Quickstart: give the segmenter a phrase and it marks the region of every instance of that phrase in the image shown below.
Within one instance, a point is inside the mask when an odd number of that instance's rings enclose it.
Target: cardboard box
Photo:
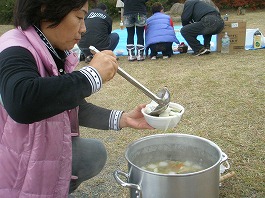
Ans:
[[[217,35],[217,51],[220,52],[221,50],[221,40],[225,33],[226,32],[227,32],[229,37],[230,37],[230,46],[229,50],[231,51],[240,50],[244,50],[245,48],[246,30],[246,23],[245,21],[233,20],[227,20],[229,21],[225,21],[225,25],[223,30],[222,31],[222,32]]]

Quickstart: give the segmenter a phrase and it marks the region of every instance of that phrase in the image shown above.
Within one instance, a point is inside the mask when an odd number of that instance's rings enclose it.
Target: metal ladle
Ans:
[[[170,100],[170,94],[167,88],[165,87],[160,90],[156,95],[153,93],[139,82],[125,71],[122,68],[118,67],[118,69],[117,73],[120,75],[133,85],[139,89],[146,95],[153,100],[159,105],[149,113],[149,115],[156,116],[160,114],[164,111],[165,111],[169,104]],[[92,52],[96,53],[101,52],[94,47],[95,46],[90,46],[89,48]]]

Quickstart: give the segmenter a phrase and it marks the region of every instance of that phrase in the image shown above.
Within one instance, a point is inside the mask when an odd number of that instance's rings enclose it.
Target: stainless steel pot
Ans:
[[[122,186],[130,188],[130,197],[133,198],[215,198],[219,197],[220,164],[227,160],[227,157],[215,143],[207,139],[192,135],[171,133],[169,134],[160,134],[148,136],[140,139],[130,144],[127,148],[125,155],[125,157],[128,162],[128,173],[118,170],[114,171],[114,177],[118,183]],[[188,160],[200,164],[203,168],[203,170],[197,172],[182,174],[161,174],[148,171],[140,168],[148,164],[165,160],[187,161]],[[126,182],[122,180],[126,178]]]

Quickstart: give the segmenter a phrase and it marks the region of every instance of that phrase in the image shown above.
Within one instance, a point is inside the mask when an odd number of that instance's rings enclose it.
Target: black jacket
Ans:
[[[188,25],[188,24],[200,21],[202,17],[209,13],[218,12],[214,7],[202,1],[196,0],[187,0],[184,5],[184,9],[182,14],[181,17],[182,22],[182,26]]]
[[[101,51],[105,49],[109,46],[110,42],[109,34],[111,33],[112,29],[112,20],[110,16],[104,11],[101,9],[96,8],[89,11],[87,16],[86,17],[85,22],[86,28],[86,32],[82,37],[78,45],[81,48],[87,48],[91,45],[95,46],[97,49]]]
[[[146,5],[145,3],[149,0],[122,0],[123,3],[124,1],[124,15],[134,14],[138,14],[137,13],[146,15]]]
[[[71,109],[79,105],[79,121],[80,125],[92,128],[104,129],[105,130],[109,129],[109,119],[111,111],[86,102],[84,98],[85,89],[87,93],[91,92],[91,86],[86,77],[80,71],[73,71],[72,73],[64,74],[59,76],[43,77],[41,78],[36,65],[36,62],[32,54],[25,48],[17,46],[13,46],[3,50],[0,54],[0,88],[1,96],[7,96],[2,98],[6,108],[9,107],[9,111],[15,112],[16,116],[16,120],[23,120],[24,123],[31,123],[46,119],[63,111]],[[24,105],[24,109],[29,108],[29,110],[24,110],[31,113],[26,117],[22,114],[17,114],[16,105]],[[60,61],[52,54],[57,66],[65,63]],[[17,95],[11,100],[8,96],[11,94]],[[10,92],[10,90],[15,90],[15,92]],[[26,95],[23,97],[18,97],[18,96]]]

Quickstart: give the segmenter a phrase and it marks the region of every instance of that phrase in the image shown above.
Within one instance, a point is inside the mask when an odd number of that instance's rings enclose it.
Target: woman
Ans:
[[[179,42],[175,34],[172,18],[164,13],[164,9],[161,3],[157,2],[152,5],[152,11],[153,15],[147,19],[147,22],[145,34],[146,44],[145,43],[146,50],[146,54],[148,54],[149,47],[151,50],[151,55],[150,53],[151,60],[155,60],[158,53],[159,52],[161,51],[164,59],[170,58],[173,53],[172,46],[173,42],[179,44]]]
[[[146,24],[146,18],[147,20],[146,13],[146,2],[149,0],[121,0],[124,4],[124,26],[126,27],[127,31],[127,46],[126,46],[128,53],[128,60],[130,61],[139,60],[137,61],[142,61],[145,59],[144,54],[144,28]],[[135,51],[135,46],[134,41],[135,31],[137,37],[136,54]]]
[[[70,51],[79,40],[86,30],[84,19],[88,11],[88,0],[17,0],[14,19],[15,29],[9,31],[0,37],[0,134],[0,197],[10,198],[23,197],[42,197],[49,198],[56,197],[60,198],[66,197],[78,187],[80,183],[96,175],[101,171],[105,164],[107,156],[105,147],[100,141],[93,139],[84,139],[79,137],[79,125],[92,128],[107,130],[119,130],[125,127],[140,129],[151,129],[144,119],[140,111],[145,105],[140,105],[128,113],[116,110],[105,109],[86,102],[85,98],[101,89],[102,85],[113,78],[117,71],[118,64],[115,55],[110,51],[104,51],[96,54],[88,66],[84,67],[78,71],[74,71],[79,59]]]

